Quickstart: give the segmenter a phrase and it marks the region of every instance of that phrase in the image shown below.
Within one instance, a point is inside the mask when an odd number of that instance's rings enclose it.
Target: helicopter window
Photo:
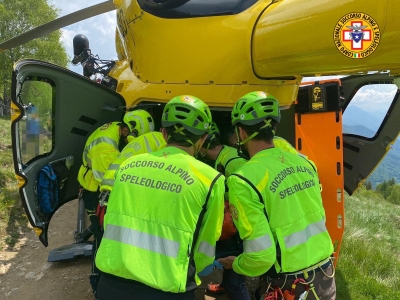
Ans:
[[[153,15],[164,18],[185,18],[205,16],[231,15],[241,13],[259,0],[190,0],[186,1],[178,0],[156,1],[150,0],[137,0],[143,10]],[[158,4],[153,2],[163,2]]]
[[[20,145],[22,162],[26,164],[31,160],[36,157],[43,154],[50,153],[53,147],[53,99],[54,91],[53,87],[46,78],[34,77],[30,78],[27,78],[22,84],[21,90],[19,94],[19,100],[23,105],[25,109],[25,114],[19,125]]]
[[[353,134],[369,138],[373,138],[379,131],[381,126],[384,122],[388,112],[395,97],[398,90],[396,84],[369,84],[361,87],[357,92],[345,110],[343,116],[343,133]]]

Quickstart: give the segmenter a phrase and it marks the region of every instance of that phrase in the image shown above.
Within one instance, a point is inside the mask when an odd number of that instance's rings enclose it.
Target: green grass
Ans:
[[[345,209],[345,233],[339,258],[336,278],[338,294],[338,299],[375,299],[400,299],[400,206],[387,202],[377,192],[364,190],[350,197],[346,196]]]
[[[7,248],[13,248],[18,241],[28,229],[28,221],[26,217],[24,209],[22,207],[18,191],[17,183],[15,178],[11,147],[11,122],[9,118],[0,117],[0,250]]]

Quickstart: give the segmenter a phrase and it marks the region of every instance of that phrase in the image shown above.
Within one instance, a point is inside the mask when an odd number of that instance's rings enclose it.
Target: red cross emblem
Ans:
[[[364,49],[363,41],[371,41],[372,39],[372,34],[371,29],[364,29],[359,33],[363,34],[363,38],[358,42],[355,41],[351,36],[352,30],[342,30],[342,38],[343,42],[351,42],[351,50],[359,51]],[[363,26],[364,21],[351,21],[351,26],[359,27]]]

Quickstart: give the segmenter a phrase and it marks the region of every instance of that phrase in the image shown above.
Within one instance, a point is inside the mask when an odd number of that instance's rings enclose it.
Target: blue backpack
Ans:
[[[43,213],[48,214],[53,213],[59,203],[59,193],[57,176],[53,169],[51,165],[45,165],[39,172],[37,184],[37,195],[39,204],[41,209]]]

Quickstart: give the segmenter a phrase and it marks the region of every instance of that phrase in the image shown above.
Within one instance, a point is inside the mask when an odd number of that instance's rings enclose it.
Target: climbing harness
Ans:
[[[312,292],[316,300],[320,300],[315,290],[314,281],[316,274],[316,269],[324,274],[328,278],[333,278],[335,275],[335,270],[333,262],[333,258],[330,257],[329,259],[322,262],[318,264],[294,274],[282,274],[285,275],[283,284],[280,287],[276,286],[272,287],[272,282],[270,282],[266,291],[261,300],[306,300],[310,292]],[[295,291],[298,284],[305,285],[305,291],[299,295],[299,298],[295,299]],[[329,275],[323,270],[322,266],[326,264],[330,261],[331,263],[332,269],[332,273],[333,274]],[[291,290],[285,290],[282,292],[283,287],[285,286],[288,279],[294,276],[294,280],[291,287]],[[313,272],[310,277],[309,272]],[[303,278],[297,276],[301,276],[302,274]]]
[[[296,287],[299,282],[304,285],[306,289],[305,293],[301,293],[303,294],[300,296],[305,295],[305,298],[302,299],[306,299],[306,298],[308,294],[309,286],[306,281],[302,278],[298,278],[296,279],[295,279],[292,285],[291,291],[287,290],[286,289],[283,293],[283,296],[285,300],[295,300],[295,291]]]

